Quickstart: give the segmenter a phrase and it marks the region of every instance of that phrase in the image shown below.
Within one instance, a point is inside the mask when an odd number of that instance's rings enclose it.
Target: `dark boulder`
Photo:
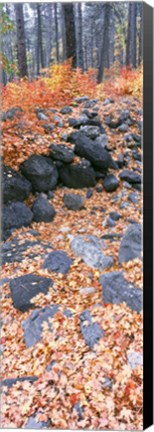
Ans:
[[[46,198],[39,196],[34,202],[32,206],[33,217],[34,221],[39,222],[43,221],[46,222],[51,222],[53,219],[56,213],[54,207],[48,202],[47,198]]]
[[[62,144],[56,145],[57,144],[52,144],[49,146],[50,152],[50,157],[55,160],[58,161],[60,161],[64,163],[71,163],[73,160],[75,155],[74,154],[73,150],[68,147],[68,146]]]
[[[67,208],[71,210],[81,210],[79,209],[83,208],[84,204],[84,199],[81,195],[77,194],[64,194],[64,203]]]
[[[76,133],[72,133],[69,137],[69,140],[75,144],[75,153],[81,157],[83,157],[90,161],[95,167],[99,168],[99,170],[103,171],[107,171],[111,163],[111,159],[110,155],[106,149],[104,149],[102,145],[98,143],[97,144],[86,136],[83,132],[74,132]]]
[[[6,203],[9,201],[22,201],[28,197],[32,189],[31,183],[17,172],[11,168],[7,166],[3,166],[2,181],[2,190],[3,202]]]
[[[86,195],[87,200],[88,199],[92,197],[93,193],[93,189],[88,189]]]
[[[141,225],[139,224],[131,224],[128,228],[121,242],[119,252],[119,263],[122,264],[123,262],[127,262],[134,259],[135,258],[141,258],[141,244],[142,240]]]
[[[122,216],[118,213],[114,211],[112,211],[111,213],[110,211],[110,216],[114,221],[118,221],[121,217]]]
[[[81,132],[82,132],[88,137],[91,139],[94,139],[98,137],[100,133],[100,128],[97,126],[81,126],[80,128]]]
[[[47,307],[39,309],[34,310],[31,314],[26,320],[22,321],[22,325],[24,332],[25,343],[27,348],[31,347],[39,341],[41,340],[42,336],[42,330],[43,330],[42,326],[44,322],[47,322],[49,327],[50,331],[52,331],[52,326],[50,321],[58,311],[58,307],[55,303],[49,307]]]
[[[68,106],[63,107],[60,111],[60,113],[66,115],[64,114],[68,114],[72,112],[72,108]]]
[[[113,271],[115,272],[110,272],[105,274],[100,277],[100,282],[102,285],[103,290],[102,291],[104,304],[110,303],[115,304],[119,304],[123,302],[126,302],[127,306],[133,310],[138,312],[139,313],[141,311],[142,307],[142,294],[141,290],[132,285],[125,279],[124,280],[123,273],[120,271]]]
[[[65,186],[76,189],[88,187],[92,187],[96,184],[95,173],[94,169],[93,169],[89,163],[86,163],[89,161],[81,161],[81,163],[79,164],[69,165],[61,167],[59,171],[60,179],[63,183]]]
[[[29,208],[23,203],[19,202],[13,202],[5,205],[2,210],[2,228],[4,231],[4,235],[8,230],[8,234],[11,229],[21,228],[23,226],[27,226],[31,224],[33,218],[33,214]]]
[[[86,344],[88,345],[90,349],[93,349],[94,345],[99,342],[99,341],[104,335],[104,333],[98,323],[94,322],[93,324],[92,319],[92,318],[89,311],[87,310],[86,310],[80,314],[80,326],[81,332]]]
[[[112,174],[109,174],[104,178],[103,183],[104,189],[108,192],[112,192],[116,190],[119,186],[119,182],[117,178]]]
[[[19,107],[15,107],[11,108],[5,112],[2,113],[2,121],[11,120],[12,120],[23,112],[23,110]]]
[[[48,254],[47,258],[46,258],[42,267],[47,269],[48,271],[52,271],[52,272],[65,274],[68,273],[70,267],[72,263],[72,261],[69,257],[65,252],[61,250],[56,250],[58,251],[54,251]]]
[[[51,159],[41,155],[31,155],[30,158],[25,161],[20,165],[21,171],[26,178],[32,183],[33,190],[37,191],[44,192],[51,190],[56,186],[58,178],[58,173],[56,168],[54,164],[51,160]]]
[[[26,274],[28,275],[21,276],[11,280],[10,284],[11,296],[13,301],[14,307],[23,312],[24,312],[31,308],[35,306],[35,304],[31,302],[32,298],[41,293],[47,294],[49,287],[53,285],[53,283],[52,279],[47,278],[43,277],[33,274]]]
[[[121,181],[122,180],[124,180],[131,184],[137,183],[141,183],[141,175],[137,174],[136,172],[127,170],[123,170],[120,174]]]

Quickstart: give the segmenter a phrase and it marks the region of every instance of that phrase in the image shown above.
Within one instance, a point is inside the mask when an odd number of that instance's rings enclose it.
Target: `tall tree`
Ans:
[[[27,62],[26,51],[25,34],[24,21],[23,8],[23,4],[21,3],[14,3],[16,19],[17,35],[17,59],[18,63],[19,75],[20,77],[24,77],[27,76]]]
[[[77,3],[78,7],[78,66],[83,70],[83,39],[82,22],[82,3]]]
[[[38,22],[37,25],[37,29],[38,35],[37,33],[38,44],[38,48],[40,59],[41,67],[43,68],[45,67],[43,51],[43,44],[42,27],[41,10],[41,5],[40,3],[36,3],[37,7],[37,18]]]
[[[135,2],[130,2],[129,5],[128,22],[127,37],[126,56],[126,64],[135,68],[136,68],[136,33],[137,35],[136,26],[137,6]]]
[[[104,71],[105,64],[108,47],[108,35],[110,22],[110,18],[111,4],[106,2],[103,7],[104,7],[104,14],[103,33],[103,39],[101,48],[100,53],[100,62],[98,70],[98,75],[97,80],[98,78],[98,83],[101,83],[103,79]]]
[[[57,3],[54,3],[54,12],[55,26],[56,42],[56,60],[58,64],[60,59],[59,52],[59,39],[58,24],[58,12]]]
[[[139,26],[139,30],[138,39],[139,37],[138,44],[138,65],[140,65],[143,57],[143,4],[141,3],[142,4],[138,4],[139,14],[140,19]]]
[[[63,3],[64,17],[65,22],[66,40],[66,57],[68,58],[72,58],[72,67],[75,68],[77,63],[76,60],[76,48],[75,31],[74,12],[73,7],[73,3]]]

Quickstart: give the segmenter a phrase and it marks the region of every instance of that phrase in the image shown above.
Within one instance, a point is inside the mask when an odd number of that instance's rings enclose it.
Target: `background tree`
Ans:
[[[74,12],[73,3],[65,3],[63,4],[64,16],[65,23],[66,39],[66,57],[68,58],[72,58],[72,66],[73,68],[76,67],[76,44],[75,31]]]
[[[17,55],[18,65],[19,75],[20,77],[24,77],[27,76],[27,71],[28,73],[27,66],[26,48],[25,37],[24,19],[23,10],[23,4],[21,3],[15,3],[16,24],[17,34]]]

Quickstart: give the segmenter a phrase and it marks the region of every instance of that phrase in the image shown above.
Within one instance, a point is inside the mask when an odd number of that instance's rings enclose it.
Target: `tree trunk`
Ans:
[[[100,62],[98,72],[98,78],[97,76],[98,83],[101,83],[103,81],[104,69],[106,57],[107,52],[108,48],[108,33],[110,21],[110,3],[105,3],[104,6],[104,15],[103,34],[103,40],[101,49],[100,54]]]
[[[41,66],[43,69],[45,66],[44,61],[43,48],[43,44],[42,31],[41,14],[41,5],[40,3],[36,3],[37,7],[37,12],[38,28],[38,36],[37,34],[38,41],[39,51]]]
[[[57,7],[57,3],[54,3],[54,13],[55,25],[56,41],[56,60],[58,64],[60,59],[59,54],[59,41],[58,26],[58,20]]]
[[[143,58],[143,6],[141,3],[140,8],[140,20],[139,37],[138,54],[138,65],[140,65]]]
[[[135,2],[133,3],[129,3],[128,25],[127,33],[127,37],[126,56],[126,64],[135,68],[136,68],[136,4]]]
[[[78,49],[79,53],[79,66],[83,71],[83,42],[82,38],[83,39],[82,22],[82,3],[78,3],[78,39],[79,51]]]
[[[135,12],[137,12],[136,7],[137,6],[136,3],[132,3],[132,29],[131,33],[132,37],[132,65],[135,69],[137,65],[136,64],[136,30],[137,32],[136,23],[136,17],[137,13]]]
[[[74,13],[73,7],[73,3],[63,3],[64,15],[65,24],[66,38],[66,57],[68,58],[72,58],[72,67],[75,68],[76,66],[76,47],[75,32]]]
[[[17,56],[19,75],[20,77],[24,77],[27,76],[27,60],[26,53],[25,34],[24,22],[23,9],[23,4],[21,3],[14,3],[16,19],[17,37]]]
[[[48,21],[47,19],[48,25],[48,34],[47,51],[47,66],[49,67],[51,61],[52,45],[53,41],[52,43],[53,33],[52,29],[53,25],[53,10],[52,5],[53,7],[52,3],[49,3],[48,6]]]

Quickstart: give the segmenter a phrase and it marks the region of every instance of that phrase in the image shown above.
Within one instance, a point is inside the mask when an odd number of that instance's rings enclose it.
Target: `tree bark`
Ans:
[[[26,53],[25,34],[24,21],[23,8],[23,4],[21,3],[14,3],[16,20],[17,38],[17,57],[18,65],[19,75],[21,78],[27,76],[27,60]]]
[[[104,6],[104,15],[103,34],[103,40],[101,49],[100,54],[100,62],[98,72],[98,78],[97,76],[98,83],[101,83],[103,80],[104,71],[106,56],[108,48],[108,33],[110,21],[110,3],[105,3]]]
[[[82,22],[82,3],[78,3],[78,37],[79,53],[79,66],[83,71],[83,39]]]
[[[76,66],[76,47],[75,32],[74,13],[73,7],[73,3],[63,3],[64,17],[65,22],[66,40],[66,57],[68,58],[72,58],[72,67],[75,68]]]
[[[135,2],[133,3],[129,3],[128,25],[127,33],[127,37],[126,56],[126,65],[136,68],[136,6]]]
[[[58,18],[57,7],[57,3],[54,3],[54,13],[55,25],[56,41],[56,60],[58,64],[60,59],[59,52],[59,40],[58,25]]]
[[[43,43],[42,30],[41,13],[41,4],[39,3],[37,3],[37,12],[38,28],[38,42],[40,58],[41,66],[43,68],[45,67],[43,51]]]

